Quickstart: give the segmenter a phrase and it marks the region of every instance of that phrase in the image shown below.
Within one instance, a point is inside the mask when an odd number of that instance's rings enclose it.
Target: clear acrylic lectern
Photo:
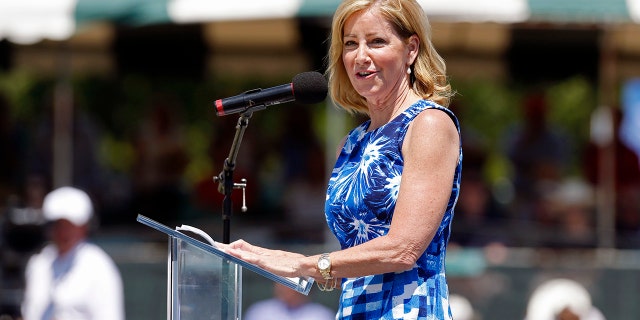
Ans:
[[[229,320],[241,320],[242,292],[242,269],[246,268],[271,280],[285,285],[303,294],[308,294],[314,282],[313,278],[306,279],[281,277],[254,265],[227,254],[216,247],[211,239],[209,244],[195,239],[177,230],[172,229],[142,215],[138,215],[137,221],[162,232],[169,236],[168,256],[167,320],[190,320],[194,319]]]

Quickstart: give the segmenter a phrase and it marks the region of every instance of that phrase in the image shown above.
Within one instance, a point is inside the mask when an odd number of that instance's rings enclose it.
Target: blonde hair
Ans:
[[[412,78],[413,90],[421,97],[435,102],[445,107],[448,106],[452,95],[452,91],[447,79],[445,62],[435,49],[431,41],[431,31],[428,19],[422,7],[414,0],[346,0],[340,4],[334,15],[332,24],[328,57],[327,75],[329,82],[329,92],[333,100],[344,109],[352,113],[360,113],[369,114],[365,98],[358,94],[351,84],[342,59],[343,47],[343,33],[346,20],[355,13],[366,9],[375,8],[393,27],[395,31],[402,39],[407,40],[414,34],[420,39],[418,54],[412,66]]]

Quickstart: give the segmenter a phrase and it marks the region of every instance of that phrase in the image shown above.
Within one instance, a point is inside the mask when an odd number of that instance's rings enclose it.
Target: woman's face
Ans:
[[[346,20],[343,32],[343,49],[342,58],[347,72],[354,89],[371,103],[383,102],[394,98],[397,93],[404,89],[409,87],[409,79],[406,71],[415,58],[418,46],[417,37],[413,36],[407,45],[396,33],[391,24],[382,17],[376,9],[356,12]]]

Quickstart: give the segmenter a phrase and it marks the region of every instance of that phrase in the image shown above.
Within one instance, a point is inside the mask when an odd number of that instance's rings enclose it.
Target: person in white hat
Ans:
[[[125,318],[123,284],[118,268],[108,254],[96,245],[87,242],[90,221],[93,214],[93,206],[90,198],[84,191],[70,187],[63,187],[50,192],[44,199],[42,210],[45,219],[51,223],[51,243],[44,247],[42,251],[30,258],[25,271],[26,286],[22,309],[23,320],[95,320],[99,319],[110,320],[120,320]]]
[[[606,319],[599,309],[592,305],[591,295],[583,285],[575,280],[562,278],[555,278],[544,282],[537,287],[533,292],[528,302],[525,320],[572,320],[576,319],[583,320],[604,320]]]

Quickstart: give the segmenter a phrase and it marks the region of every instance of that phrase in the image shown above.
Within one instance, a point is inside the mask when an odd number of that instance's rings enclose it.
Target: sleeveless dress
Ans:
[[[395,207],[403,170],[402,144],[410,123],[422,110],[438,108],[449,115],[460,132],[458,120],[451,111],[430,101],[420,100],[384,126],[367,133],[370,121],[365,122],[351,131],[337,160],[329,181],[325,206],[325,214],[329,227],[344,249],[349,248],[386,234],[389,229]],[[337,319],[452,319],[448,301],[448,288],[445,275],[445,256],[454,208],[458,198],[461,173],[462,150],[460,146],[459,158],[446,211],[433,240],[411,269],[403,272],[389,273],[342,279],[342,290]]]

